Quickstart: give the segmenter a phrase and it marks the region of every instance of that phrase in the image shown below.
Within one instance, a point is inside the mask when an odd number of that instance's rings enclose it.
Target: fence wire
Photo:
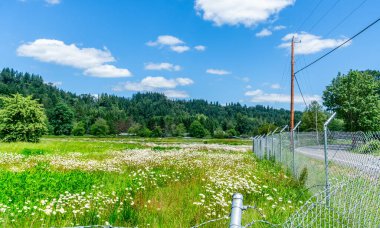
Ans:
[[[284,227],[380,227],[380,184],[379,180],[380,172],[380,132],[372,133],[357,132],[353,133],[341,132],[332,132],[326,131],[327,158],[325,163],[325,155],[324,146],[325,138],[323,132],[298,133],[294,132],[294,149],[291,143],[291,134],[287,132],[255,138],[253,149],[255,154],[262,159],[272,159],[282,164],[297,178],[305,182],[305,186],[314,194],[304,205],[283,224]]]

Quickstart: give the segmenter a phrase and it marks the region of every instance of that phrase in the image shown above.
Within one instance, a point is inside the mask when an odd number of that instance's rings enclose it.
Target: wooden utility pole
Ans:
[[[294,37],[293,35],[291,46],[291,93],[290,116],[290,130],[291,132],[294,128],[294,81],[295,77],[294,64],[295,63],[294,56]]]

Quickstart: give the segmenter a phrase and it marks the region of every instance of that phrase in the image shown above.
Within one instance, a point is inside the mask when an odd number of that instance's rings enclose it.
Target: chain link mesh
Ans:
[[[298,179],[305,182],[305,186],[314,194],[299,210],[288,219],[283,226],[287,227],[380,227],[380,212],[379,208],[380,198],[380,132],[371,133],[357,132],[353,133],[343,132],[326,132],[327,152],[327,168],[325,164],[324,141],[324,133],[317,132],[301,133],[294,132],[294,150],[291,144],[291,135],[288,131],[283,133],[263,136],[254,139],[254,153],[261,159],[272,159],[282,164]],[[326,176],[326,167],[328,171]]]

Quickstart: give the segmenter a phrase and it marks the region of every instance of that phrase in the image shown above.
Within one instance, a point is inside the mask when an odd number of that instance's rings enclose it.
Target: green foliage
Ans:
[[[178,124],[175,128],[175,130],[173,136],[177,136],[181,137],[185,136],[186,132],[186,128],[184,124],[182,123]]]
[[[217,128],[214,133],[214,137],[217,138],[224,138],[226,135],[222,128]]]
[[[70,135],[73,127],[73,122],[74,114],[72,110],[65,103],[61,102],[56,105],[56,106],[52,111],[52,112],[49,116],[49,121],[53,128],[53,131],[54,135]]]
[[[98,118],[92,126],[91,125],[90,132],[91,134],[97,136],[106,136],[109,132],[109,127],[107,123],[104,119],[100,118]]]
[[[371,71],[351,71],[346,75],[337,74],[338,75],[326,89],[323,94],[324,104],[329,110],[337,112],[339,118],[342,118],[346,124],[346,130],[353,131],[376,131],[380,130],[380,82]]]
[[[137,135],[141,137],[151,137],[152,133],[153,132],[146,127],[142,127],[138,132]]]
[[[46,122],[48,121],[43,108],[36,100],[33,100],[31,96],[24,97],[19,94],[16,94],[11,97],[1,97],[3,104],[2,108],[0,111],[0,136],[3,141],[10,142],[19,141],[34,142],[38,142],[40,137],[47,131]]]
[[[258,132],[259,135],[265,134],[269,134],[268,133],[273,131],[277,128],[274,124],[270,123],[265,123],[259,127]]]
[[[21,152],[21,154],[26,156],[41,155],[45,154],[45,151],[42,149],[36,149],[24,148]]]
[[[8,96],[15,93],[19,93],[23,95],[31,95],[43,105],[49,115],[50,122],[55,120],[51,115],[57,104],[61,102],[65,103],[74,113],[74,117],[73,122],[83,122],[86,129],[90,129],[90,126],[99,118],[104,119],[108,125],[110,134],[116,134],[127,131],[136,135],[144,125],[151,131],[157,126],[161,128],[165,136],[175,135],[184,136],[186,131],[194,120],[198,120],[209,133],[213,134],[217,128],[221,127],[226,132],[232,129],[238,131],[236,135],[250,135],[258,132],[258,127],[267,122],[273,123],[277,126],[282,126],[288,123],[289,115],[289,111],[282,109],[275,109],[270,107],[259,105],[253,107],[249,107],[236,103],[230,103],[226,105],[222,105],[217,102],[208,102],[204,100],[172,100],[159,93],[139,93],[135,94],[130,98],[118,97],[114,95],[105,94],[101,94],[97,97],[87,94],[77,95],[73,93],[60,90],[51,84],[46,84],[41,76],[27,73],[21,73],[11,69],[5,68],[0,73],[0,95],[4,95]],[[67,130],[57,130],[58,134],[67,134]],[[300,120],[301,112],[296,112],[296,120]],[[141,127],[137,130],[130,127],[133,125]],[[54,127],[51,125],[51,132],[54,132]]]
[[[300,175],[298,179],[299,185],[301,186],[305,186],[308,176],[308,171],[307,167],[304,167],[301,171]]]
[[[85,125],[83,122],[79,122],[75,123],[72,130],[72,134],[75,136],[81,136],[85,135],[86,132]]]
[[[228,130],[227,131],[226,133],[228,137],[233,137],[238,135],[238,132],[234,129],[233,128]]]
[[[328,127],[330,131],[344,131],[345,127],[345,123],[343,119],[336,118],[335,117],[331,123],[330,123]]]
[[[163,137],[163,133],[162,129],[158,126],[152,131],[151,136],[152,137]]]
[[[368,142],[367,142],[362,146],[355,150],[355,152],[366,154],[370,154],[379,155],[380,153],[380,140],[372,140]]]
[[[313,101],[305,110],[302,116],[301,130],[304,131],[316,131],[320,132],[323,131],[323,127],[324,123],[327,119],[327,115],[324,112],[322,107],[317,101]]]
[[[194,120],[190,126],[189,131],[189,132],[192,137],[201,138],[205,137],[207,133],[206,130],[201,123],[197,120]]]

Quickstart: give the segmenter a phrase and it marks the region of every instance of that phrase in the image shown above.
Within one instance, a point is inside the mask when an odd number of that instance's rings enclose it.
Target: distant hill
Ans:
[[[89,126],[94,123],[97,118],[102,118],[106,120],[113,135],[122,132],[126,132],[131,126],[135,128],[145,128],[152,130],[159,128],[163,135],[173,135],[175,130],[178,125],[183,124],[187,130],[194,120],[199,120],[212,136],[216,130],[221,130],[225,131],[233,129],[240,135],[249,135],[261,133],[268,128],[273,128],[273,125],[280,126],[287,125],[290,114],[288,110],[280,109],[275,109],[271,107],[259,105],[251,107],[237,103],[231,103],[223,106],[216,102],[209,102],[201,99],[183,100],[173,100],[169,99],[163,94],[150,92],[146,93],[136,93],[130,98],[121,97],[108,94],[100,94],[98,98],[88,94],[77,95],[77,94],[59,89],[51,83],[46,84],[41,76],[28,73],[22,73],[5,67],[0,74],[0,96],[9,95],[17,93],[25,95],[31,95],[44,105],[48,117],[51,119],[51,112],[57,102],[64,102],[74,111],[75,117],[75,121],[84,123],[88,131]],[[296,120],[301,118],[301,112],[296,112]]]

